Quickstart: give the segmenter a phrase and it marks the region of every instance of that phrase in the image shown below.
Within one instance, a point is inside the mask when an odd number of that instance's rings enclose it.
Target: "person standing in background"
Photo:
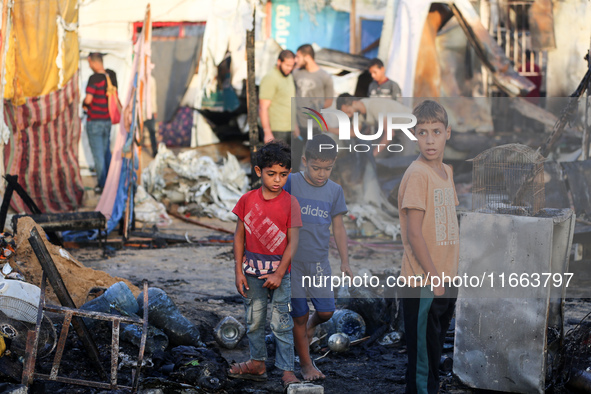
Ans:
[[[86,124],[89,142],[95,165],[95,170],[97,178],[97,185],[94,189],[96,193],[101,193],[105,183],[108,169],[108,164],[107,159],[110,155],[110,144],[111,120],[108,108],[108,101],[106,93],[108,84],[106,79],[109,78],[112,85],[117,87],[117,80],[115,72],[109,69],[105,69],[103,63],[103,57],[101,53],[94,52],[89,54],[88,59],[89,66],[94,73],[89,78],[86,89],[86,95],[83,102],[83,107],[87,113],[87,120]]]
[[[334,91],[333,86],[333,81],[331,75],[319,67],[315,60],[315,53],[313,48],[310,44],[305,44],[300,46],[297,50],[295,58],[296,68],[293,73],[296,89],[296,95],[297,99],[304,98],[307,100],[298,100],[297,108],[305,107],[309,107],[319,112],[321,109],[330,107],[333,102]],[[296,114],[296,128],[294,131],[294,137],[300,141],[292,146],[293,158],[292,168],[295,172],[299,171],[301,157],[303,152],[307,137],[306,132],[307,117],[302,113]]]
[[[399,85],[395,82],[389,79],[385,74],[385,68],[383,63],[379,58],[375,58],[370,61],[370,65],[368,70],[373,80],[370,84],[368,90],[368,97],[373,98],[389,98],[396,100],[400,98],[402,94]]]
[[[259,92],[259,114],[264,135],[263,138],[265,143],[275,139],[282,140],[291,146],[291,100],[295,95],[295,88],[293,76],[291,74],[294,68],[295,62],[295,56],[293,52],[289,50],[282,50],[279,55],[276,66],[265,75],[261,81]]]
[[[150,100],[152,113],[151,116],[148,116],[147,103],[144,106],[144,128],[148,129],[150,137],[152,156],[155,158],[158,150],[158,145],[156,133],[156,125],[155,120],[157,117],[157,92],[156,81],[152,74],[150,77],[148,100]]]

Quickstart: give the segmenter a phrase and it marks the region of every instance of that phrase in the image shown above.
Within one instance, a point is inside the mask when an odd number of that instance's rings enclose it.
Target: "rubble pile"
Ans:
[[[28,240],[31,230],[36,227],[44,242],[75,304],[80,307],[85,302],[87,295],[92,288],[99,287],[109,287],[114,284],[121,281],[125,282],[136,296],[141,291],[126,279],[113,277],[105,272],[86,267],[72,256],[64,249],[49,242],[43,229],[28,217],[22,217],[18,223],[18,232],[15,237],[16,243],[16,253],[15,262],[12,266],[22,272],[27,281],[37,286],[41,285],[43,271]],[[49,302],[59,305],[57,298],[50,286],[47,286]]]
[[[202,155],[194,150],[183,152],[177,156],[171,151],[161,146],[156,157],[142,173],[142,185],[156,200],[161,201],[166,198],[172,203],[194,203],[198,205],[201,214],[219,218],[226,221],[234,221],[235,217],[231,212],[239,199],[247,191],[248,181],[245,172],[234,155],[228,153],[226,158],[219,165],[211,157]]]
[[[560,350],[557,357],[553,360],[549,367],[551,374],[551,380],[550,385],[555,388],[557,392],[562,392],[569,389],[578,392],[588,392],[591,382],[591,374],[589,370],[591,363],[591,313],[589,313],[570,330],[565,334],[562,348]]]

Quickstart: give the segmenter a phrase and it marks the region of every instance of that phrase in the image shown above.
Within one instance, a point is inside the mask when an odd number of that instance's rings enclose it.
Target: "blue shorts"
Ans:
[[[316,311],[321,312],[335,312],[335,306],[334,293],[331,289],[331,280],[330,282],[331,270],[329,261],[311,263],[307,262],[293,261],[291,267],[292,298],[291,301],[292,307],[291,316],[295,318],[307,315],[309,311],[307,299],[310,298]]]

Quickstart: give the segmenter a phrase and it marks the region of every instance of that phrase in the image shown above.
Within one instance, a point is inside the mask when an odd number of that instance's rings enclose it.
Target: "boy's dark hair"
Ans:
[[[96,52],[91,52],[90,54],[89,52],[88,58],[89,58],[94,61],[98,61],[102,63],[103,61],[103,57],[102,53]]]
[[[265,144],[257,151],[255,163],[261,170],[268,167],[272,167],[273,165],[278,164],[287,169],[291,169],[291,150],[289,146],[282,141],[274,140]]]
[[[448,125],[448,117],[447,112],[443,106],[437,102],[433,100],[425,100],[415,106],[412,113],[417,119],[417,125],[422,123],[427,124],[441,122],[446,129]]]
[[[282,50],[279,55],[278,58],[281,62],[285,61],[287,59],[291,59],[295,58],[295,54],[290,50]]]
[[[325,134],[320,134],[315,136],[307,142],[304,154],[307,160],[313,160],[328,161],[336,159],[338,153],[337,149],[337,145],[335,141],[329,136]]]
[[[297,52],[301,52],[303,56],[304,55],[309,55],[313,60],[315,57],[315,53],[313,47],[309,44],[305,44],[298,47]]]
[[[352,105],[353,101],[355,101],[353,96],[348,93],[341,93],[337,98],[336,104],[336,108],[339,110],[341,109],[343,105]]]
[[[368,68],[369,69],[374,66],[376,66],[380,68],[384,68],[384,63],[378,58],[373,58],[372,60],[371,58]]]

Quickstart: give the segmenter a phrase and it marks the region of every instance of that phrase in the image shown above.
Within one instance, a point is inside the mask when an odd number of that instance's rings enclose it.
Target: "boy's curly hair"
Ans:
[[[255,159],[255,165],[262,169],[278,164],[287,169],[291,169],[291,150],[289,146],[282,141],[274,140],[265,144],[257,151]]]

